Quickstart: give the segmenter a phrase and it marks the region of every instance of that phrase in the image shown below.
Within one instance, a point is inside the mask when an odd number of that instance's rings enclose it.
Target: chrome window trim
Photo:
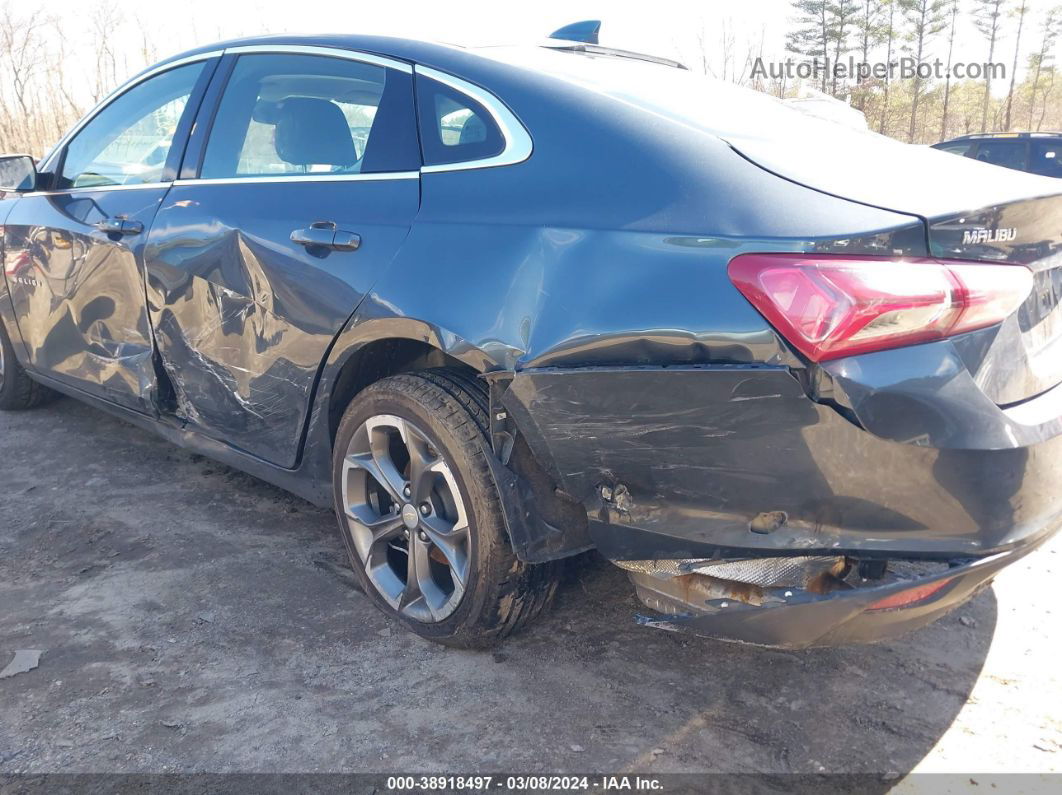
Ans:
[[[523,162],[531,156],[533,149],[533,142],[528,131],[515,115],[498,97],[482,88],[459,78],[418,64],[414,68],[415,73],[435,80],[475,100],[487,110],[502,133],[506,144],[500,154],[486,158],[435,165],[422,165],[421,173],[434,173],[512,165]]]
[[[409,171],[405,172],[386,172],[358,174],[304,174],[265,176],[252,176],[221,178],[201,178],[177,179],[172,185],[183,186],[226,184],[272,183],[303,182],[335,182],[372,181],[418,179],[420,175],[419,171]]]
[[[244,45],[226,48],[223,54],[294,54],[313,55],[338,58],[360,62],[393,69],[408,74],[412,74],[413,70],[412,66],[407,62],[363,52],[335,47],[307,45],[261,44],[263,45]]]
[[[224,50],[214,50],[208,52],[200,53],[155,66],[126,81],[108,95],[93,108],[62,138],[41,162],[43,167],[38,170],[47,172],[57,156],[82,129],[93,120],[101,111],[124,93],[150,78],[169,70],[183,66],[221,56]]]
[[[55,190],[25,192],[19,195],[24,197],[39,196],[65,195],[76,193],[137,190],[168,188],[174,183],[168,182],[151,182],[153,183],[127,184],[104,186],[89,186]]]

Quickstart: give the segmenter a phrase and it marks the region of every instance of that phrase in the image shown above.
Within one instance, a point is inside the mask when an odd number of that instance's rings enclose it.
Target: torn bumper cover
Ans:
[[[1037,547],[1041,542],[987,557],[950,563],[902,562],[880,580],[865,580],[841,558],[816,557],[778,558],[743,561],[613,561],[629,573],[641,602],[662,616],[636,616],[640,624],[672,631],[689,632],[728,641],[790,649],[872,642],[889,639],[931,623],[975,596],[1003,568]],[[771,584],[756,584],[749,579],[760,579]]]
[[[785,367],[723,365],[522,370],[499,399],[558,488],[586,512],[590,541],[604,557],[630,570],[642,599],[665,616],[642,623],[738,641],[793,648],[878,640],[927,624],[968,599],[996,573],[1062,527],[1062,386],[1011,409],[992,405],[967,376],[956,375],[940,385],[904,377],[892,360],[874,354],[859,361],[861,376],[879,386],[863,418],[810,398],[805,385]],[[919,402],[901,390],[926,389]],[[933,354],[929,344],[919,347],[918,356]]]

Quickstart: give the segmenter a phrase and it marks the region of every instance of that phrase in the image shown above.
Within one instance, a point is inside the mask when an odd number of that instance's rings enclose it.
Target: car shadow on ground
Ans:
[[[925,756],[948,729],[978,680],[996,624],[996,603],[990,589],[943,621],[895,641],[872,646],[794,652],[741,646],[636,626],[632,616],[641,610],[624,573],[591,553],[570,561],[555,607],[527,631],[489,652],[459,652],[422,641],[380,613],[354,587],[331,515],[267,484],[177,448],[85,406],[65,400],[40,411],[0,417],[0,457],[10,462],[0,506],[0,656],[25,648],[45,649],[39,669],[0,682],[0,773],[102,770],[153,771],[593,772],[870,773],[860,788],[884,791]]]

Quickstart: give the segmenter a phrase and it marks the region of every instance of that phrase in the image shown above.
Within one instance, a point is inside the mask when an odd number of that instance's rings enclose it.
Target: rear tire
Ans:
[[[31,379],[16,359],[15,352],[3,323],[0,321],[0,410],[9,411],[30,409],[43,404],[54,398],[56,393]]]
[[[359,584],[378,607],[424,638],[453,647],[486,648],[522,628],[540,614],[554,598],[561,564],[526,565],[515,556],[505,530],[499,495],[486,456],[491,454],[487,434],[487,394],[478,380],[452,370],[431,370],[388,377],[362,390],[348,406],[338,429],[333,464],[335,507],[341,533]]]

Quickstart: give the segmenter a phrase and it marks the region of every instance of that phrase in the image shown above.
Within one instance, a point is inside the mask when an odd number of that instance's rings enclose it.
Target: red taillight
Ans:
[[[900,591],[876,601],[867,606],[866,610],[882,610],[906,607],[922,602],[945,588],[952,580],[950,578]]]
[[[772,254],[743,254],[732,259],[727,270],[732,281],[743,294],[788,341],[814,362],[934,340],[996,324],[1014,312],[1028,296],[1034,280],[1025,266],[924,260],[896,260],[885,258],[852,258],[830,255]]]

